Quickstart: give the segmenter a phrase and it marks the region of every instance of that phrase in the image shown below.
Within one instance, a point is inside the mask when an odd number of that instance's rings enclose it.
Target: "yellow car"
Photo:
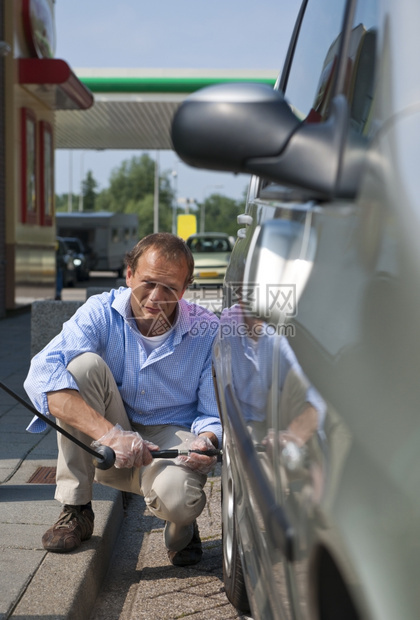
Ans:
[[[194,282],[192,286],[222,286],[234,243],[234,239],[225,233],[210,232],[208,233],[199,233],[191,235],[187,240],[187,244],[193,253],[195,266],[194,271]]]

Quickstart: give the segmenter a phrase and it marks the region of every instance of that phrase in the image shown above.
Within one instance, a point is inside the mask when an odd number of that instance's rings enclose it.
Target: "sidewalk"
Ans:
[[[95,528],[93,537],[78,550],[69,555],[47,553],[42,547],[41,536],[58,517],[60,505],[53,497],[55,488],[54,477],[57,451],[55,430],[50,429],[40,434],[27,433],[25,429],[33,414],[0,389],[0,620],[11,618],[28,619],[39,618],[81,620],[88,618],[104,578],[123,517],[123,500],[121,492],[99,485],[94,485]],[[30,307],[0,321],[0,380],[25,399],[25,393],[22,385],[28,371],[30,360]],[[36,481],[30,481],[35,474]]]

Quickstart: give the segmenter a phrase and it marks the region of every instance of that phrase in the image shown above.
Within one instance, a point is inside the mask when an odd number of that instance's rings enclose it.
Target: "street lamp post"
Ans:
[[[172,234],[176,235],[177,231],[177,192],[178,174],[177,170],[173,170],[172,172],[172,176],[174,180],[174,200],[172,208]]]
[[[155,168],[154,187],[154,225],[153,229],[154,233],[159,233],[159,152],[157,149],[156,154]]]
[[[189,215],[189,211],[190,205],[195,204],[197,204],[197,202],[195,198],[193,198],[181,197],[177,199],[177,204],[184,204],[185,206],[185,213]]]
[[[68,212],[72,212],[72,173],[73,169],[72,154],[72,150],[69,150],[69,183],[68,204]]]
[[[205,202],[207,195],[207,189],[220,189],[224,187],[223,185],[209,185],[204,187],[203,194],[203,201],[201,205],[200,220],[200,233],[204,233],[205,231]]]
[[[84,164],[84,159],[85,151],[81,151],[80,168],[80,184],[79,203],[78,208],[79,212],[83,212],[83,186]]]

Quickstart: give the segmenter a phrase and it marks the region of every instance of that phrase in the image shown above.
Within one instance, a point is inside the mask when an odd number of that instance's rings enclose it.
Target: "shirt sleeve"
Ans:
[[[107,331],[107,319],[103,304],[92,297],[64,324],[61,332],[40,352],[32,359],[28,375],[24,383],[24,387],[35,408],[45,415],[49,414],[47,398],[47,393],[64,389],[77,389],[77,385],[71,375],[67,370],[67,366],[73,358],[85,352],[91,352],[100,353],[104,345],[104,335]],[[29,425],[28,430],[38,432],[45,429],[45,423],[35,419]]]

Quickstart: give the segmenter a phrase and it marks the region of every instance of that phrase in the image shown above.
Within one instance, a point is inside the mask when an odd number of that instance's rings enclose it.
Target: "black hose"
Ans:
[[[85,444],[59,426],[48,417],[38,411],[29,403],[10,388],[0,381],[0,387],[35,415],[71,441],[90,454],[94,457],[93,462],[96,468],[105,470],[113,466],[115,459],[115,452],[108,446],[102,445],[95,449]],[[208,456],[217,456],[220,461],[222,450],[212,449],[206,451],[196,450],[187,450],[169,449],[169,450],[150,451],[153,458],[175,458],[181,455],[187,455],[192,452]]]
[[[100,462],[105,461],[107,457],[74,437],[64,429],[55,424],[51,419],[35,409],[34,407],[3,383],[0,380],[0,387],[26,408],[46,423],[93,456],[100,459]]]

